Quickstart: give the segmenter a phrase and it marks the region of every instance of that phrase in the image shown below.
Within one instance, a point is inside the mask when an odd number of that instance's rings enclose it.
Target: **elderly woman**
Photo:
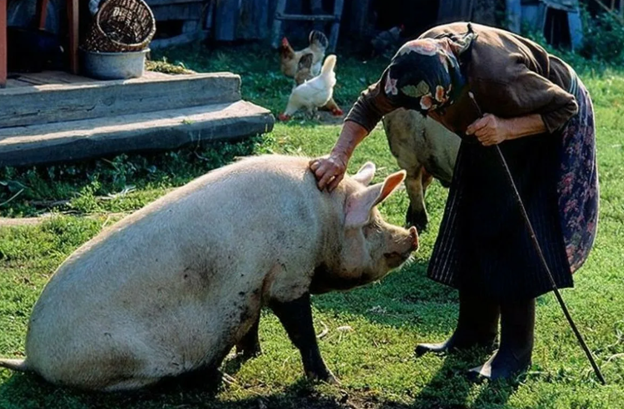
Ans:
[[[384,115],[399,107],[416,110],[435,119],[462,138],[443,219],[428,269],[428,277],[459,290],[459,319],[453,335],[443,343],[417,345],[416,354],[467,349],[476,346],[493,347],[500,317],[501,334],[499,349],[483,366],[469,370],[475,375],[495,379],[512,377],[530,366],[533,346],[536,297],[551,290],[551,284],[532,245],[503,168],[492,146],[498,144],[507,161],[555,281],[559,288],[573,287],[572,274],[586,259],[595,237],[598,205],[598,190],[593,112],[589,94],[573,69],[532,41],[502,30],[474,24],[454,23],[436,27],[402,46],[378,81],[362,93],[345,120],[341,134],[329,156],[312,160],[310,166],[317,178],[319,188],[333,190],[342,179],[353,151]]]

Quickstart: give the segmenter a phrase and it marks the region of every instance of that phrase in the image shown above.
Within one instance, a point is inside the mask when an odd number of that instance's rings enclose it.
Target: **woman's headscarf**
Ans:
[[[469,48],[474,38],[474,34],[469,26],[469,30],[465,37],[458,42],[451,38],[432,39],[428,38],[412,40],[406,43],[401,47],[393,58],[388,68],[384,86],[384,92],[394,105],[419,111],[425,116],[429,110],[443,108],[453,103],[462,92],[467,83],[461,71],[460,62],[450,46],[444,46],[451,44],[459,45],[456,49],[464,51]]]

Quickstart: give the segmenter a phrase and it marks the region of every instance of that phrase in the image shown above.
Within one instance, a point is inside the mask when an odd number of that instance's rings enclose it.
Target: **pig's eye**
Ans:
[[[363,232],[366,238],[373,234],[379,233],[380,229],[380,227],[377,223],[373,222],[364,226],[363,231]]]
[[[385,253],[384,256],[386,260],[387,265],[391,268],[395,268],[399,266],[404,262],[406,258],[405,256],[400,254],[401,253],[392,252],[394,253]]]

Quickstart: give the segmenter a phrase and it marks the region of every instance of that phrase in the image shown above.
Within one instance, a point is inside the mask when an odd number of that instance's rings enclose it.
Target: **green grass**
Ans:
[[[624,148],[620,130],[624,128],[624,74],[609,69],[592,72],[589,63],[582,76],[595,98],[598,129],[598,152],[602,198],[598,240],[589,260],[576,275],[576,288],[562,293],[605,374],[609,385],[598,385],[552,294],[539,298],[533,368],[517,382],[469,383],[463,372],[488,358],[482,351],[445,356],[413,357],[416,342],[441,340],[451,334],[457,317],[457,292],[426,279],[425,270],[437,232],[447,192],[436,182],[429,190],[427,200],[431,218],[430,229],[421,234],[421,248],[414,263],[369,286],[344,293],[334,293],[312,298],[317,332],[327,325],[329,333],[319,344],[327,364],[343,383],[339,387],[303,382],[300,357],[276,319],[269,311],[262,315],[260,334],[264,355],[240,365],[230,360],[223,367],[237,382],[213,389],[176,389],[168,391],[107,395],[82,393],[49,385],[33,376],[0,370],[0,408],[206,408],[354,408],[618,408],[624,400],[624,278]],[[0,206],[0,216],[33,216],[52,211],[63,214],[38,226],[0,229],[0,356],[18,357],[23,350],[28,316],[47,279],[69,253],[120,216],[116,213],[136,210],[168,191],[213,168],[224,165],[237,156],[269,152],[312,155],[327,154],[339,133],[340,126],[300,120],[276,125],[272,133],[238,144],[224,144],[147,156],[132,155],[54,167],[0,170],[0,204],[14,197],[13,201]],[[279,74],[276,55],[257,47],[244,46],[211,52],[198,45],[167,51],[168,60],[198,71],[230,70],[243,75],[243,96],[278,113],[284,105],[291,83]],[[378,77],[385,61],[361,62],[354,58],[339,58],[336,100],[347,108],[364,86]],[[376,180],[398,168],[388,150],[383,131],[378,128],[358,149],[350,165],[351,172],[367,160],[373,160],[380,168]],[[387,220],[401,225],[408,201],[401,191],[380,207]],[[337,330],[348,325],[351,331]]]

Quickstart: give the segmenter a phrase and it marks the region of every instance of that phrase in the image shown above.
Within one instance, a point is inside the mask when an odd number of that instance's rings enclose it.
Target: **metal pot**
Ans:
[[[82,56],[82,68],[86,76],[98,79],[107,80],[137,78],[142,76],[144,71],[146,54],[151,50],[146,49],[145,50],[134,52],[98,52],[81,50]]]

